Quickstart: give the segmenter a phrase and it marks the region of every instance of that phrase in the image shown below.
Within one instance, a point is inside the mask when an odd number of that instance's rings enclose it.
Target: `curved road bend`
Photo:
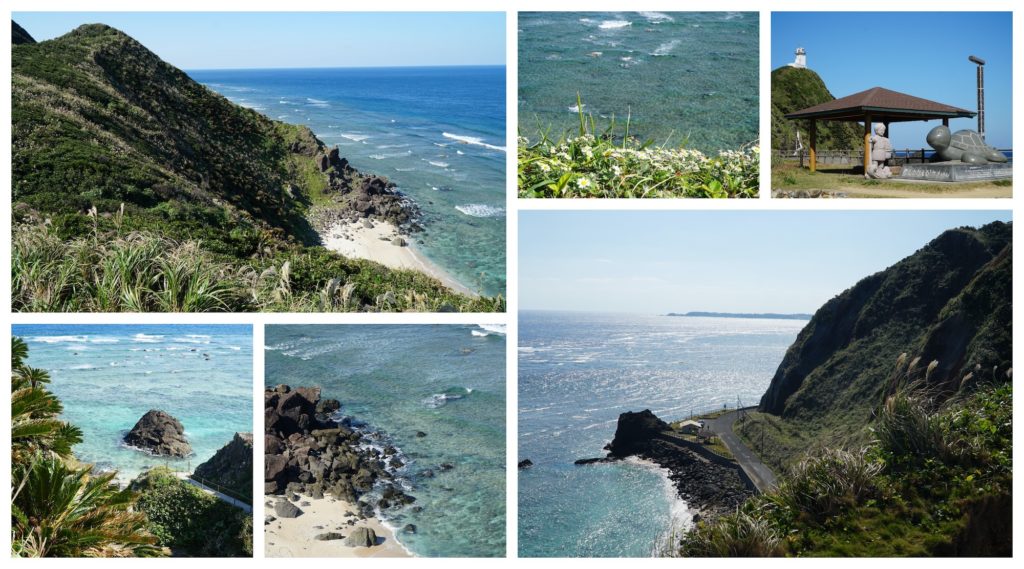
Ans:
[[[737,437],[733,430],[734,424],[738,417],[738,412],[734,410],[713,419],[706,420],[706,425],[714,434],[718,436],[733,455],[737,462],[753,482],[759,491],[763,493],[774,488],[776,484],[776,477],[770,468],[760,461],[756,454]]]

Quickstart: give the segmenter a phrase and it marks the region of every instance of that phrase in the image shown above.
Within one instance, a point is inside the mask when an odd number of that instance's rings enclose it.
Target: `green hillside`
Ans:
[[[781,148],[791,151],[794,147],[798,129],[805,148],[809,147],[809,136],[806,121],[799,122],[785,119],[786,114],[836,99],[815,71],[786,66],[773,70],[771,74],[771,147],[774,152]],[[823,122],[817,124],[817,146],[818,150],[858,148],[862,144],[860,127],[856,123]]]
[[[1009,556],[1012,548],[1012,225],[998,221],[977,229],[966,227],[946,231],[918,251],[879,273],[867,277],[819,308],[788,351],[757,408],[736,425],[740,436],[780,478],[777,488],[748,500],[737,512],[702,524],[682,538],[677,553],[690,556]]]
[[[387,179],[357,171],[305,127],[282,123],[237,105],[196,82],[122,32],[101,24],[84,25],[57,39],[35,43],[24,29],[12,24],[12,196],[14,232],[13,301],[15,310],[503,310],[502,299],[477,299],[456,294],[436,280],[418,272],[391,270],[372,262],[347,259],[319,248],[319,237],[310,220],[332,209],[354,217],[375,216],[414,231],[415,208]]]
[[[862,280],[821,307],[788,350],[758,408],[780,428],[779,437],[771,442],[771,459],[780,468],[800,457],[810,444],[826,445],[862,441],[868,436],[864,429],[883,397],[895,363],[903,352],[927,365],[933,361],[938,362],[929,375],[929,388],[942,399],[958,391],[964,376],[979,367],[975,380],[991,379],[993,369],[1007,371],[1011,361],[1012,305],[1011,301],[1012,265],[1011,225],[999,222],[978,229],[962,228],[946,231],[920,250],[887,269]]]

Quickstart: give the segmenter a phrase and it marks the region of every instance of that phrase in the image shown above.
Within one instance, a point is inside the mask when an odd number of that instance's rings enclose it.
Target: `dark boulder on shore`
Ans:
[[[375,441],[375,434],[362,432],[351,420],[334,421],[334,412],[341,408],[341,403],[332,399],[322,399],[319,387],[293,388],[285,384],[265,389],[265,494],[297,493],[316,498],[327,496],[348,502],[357,508],[368,507],[368,515],[373,515],[373,508],[360,499],[382,481],[391,480],[394,475],[388,472],[388,466],[397,467],[403,463],[397,457],[398,449],[391,447],[382,452],[374,445],[364,444]],[[415,498],[407,494],[397,485],[388,483],[377,506],[382,509],[403,507],[414,502]]]
[[[532,467],[534,463],[529,459],[525,459],[518,462],[518,468],[521,469]]]
[[[151,410],[142,416],[132,429],[124,437],[124,442],[159,456],[186,457],[192,454],[192,449],[185,436],[183,425],[175,418],[162,410]]]
[[[627,412],[620,415],[614,439],[606,448],[609,452],[608,457],[576,460],[575,464],[579,465],[617,461],[630,456],[636,456],[653,462],[665,469],[678,494],[691,508],[700,510],[711,515],[719,515],[732,512],[755,492],[737,463],[715,455],[693,443],[689,443],[672,436],[669,425],[648,410],[639,412]]]
[[[274,511],[277,517],[284,518],[294,518],[303,514],[303,511],[292,503],[286,500],[280,500],[274,504]]]
[[[373,529],[366,527],[360,527],[354,529],[344,541],[344,545],[351,547],[371,547],[377,545],[377,535]]]
[[[642,450],[652,437],[669,429],[669,425],[660,419],[648,409],[640,412],[630,412],[622,413],[619,417],[614,439],[607,448],[611,456],[622,457],[633,455]]]

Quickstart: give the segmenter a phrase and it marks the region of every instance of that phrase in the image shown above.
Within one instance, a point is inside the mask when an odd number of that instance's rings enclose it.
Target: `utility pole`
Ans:
[[[968,59],[977,65],[977,97],[978,119],[978,132],[984,142],[985,139],[984,108],[984,70],[985,60],[971,54]]]
[[[764,454],[764,423],[762,420],[761,425],[761,432],[760,451],[760,455],[763,456]]]

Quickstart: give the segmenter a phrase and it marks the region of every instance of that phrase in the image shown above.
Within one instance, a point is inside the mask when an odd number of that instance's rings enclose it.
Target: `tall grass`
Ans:
[[[721,517],[710,524],[700,526],[684,537],[679,551],[683,556],[698,557],[771,557],[783,555],[784,551],[780,534],[767,518],[743,511],[737,511],[736,513]]]
[[[882,399],[871,422],[872,444],[856,451],[828,448],[810,454],[794,466],[774,490],[747,500],[736,513],[702,522],[679,541],[678,554],[689,556],[795,555],[893,556],[916,555],[1004,555],[1012,543],[1009,519],[1012,478],[1012,371],[992,370],[992,383],[973,383],[967,376],[980,373],[979,368],[965,375],[960,392],[952,396],[929,384],[939,364],[901,354],[882,394]],[[993,519],[973,514],[979,504],[997,505],[985,510]]]
[[[819,521],[824,520],[877,495],[876,477],[884,467],[880,461],[869,459],[866,448],[857,451],[849,451],[841,449],[826,449],[819,454],[806,457],[795,465],[789,474],[769,498],[772,502],[799,515],[808,516]]]
[[[15,227],[12,244],[12,308],[17,312],[202,312],[237,311],[338,312],[365,311],[459,311],[482,312],[504,311],[506,302],[500,297],[472,297],[455,293],[435,279],[417,271],[389,269],[371,261],[348,259],[319,248],[295,248],[266,257],[254,257],[246,262],[218,256],[206,251],[200,241],[175,241],[147,232],[132,232],[122,236],[119,230],[103,231],[97,223],[92,236],[62,240],[50,225],[26,225]]]
[[[653,141],[641,142],[630,135],[630,119],[628,115],[619,143],[614,117],[602,131],[598,131],[593,115],[584,115],[582,99],[577,95],[577,103],[580,127],[577,134],[551,138],[550,130],[539,132],[539,140],[532,141],[521,135],[518,140],[518,189],[520,197],[612,197],[635,198],[658,197],[756,197],[758,192],[759,147],[754,143],[737,150],[723,150],[713,157],[686,147],[655,146]]]

